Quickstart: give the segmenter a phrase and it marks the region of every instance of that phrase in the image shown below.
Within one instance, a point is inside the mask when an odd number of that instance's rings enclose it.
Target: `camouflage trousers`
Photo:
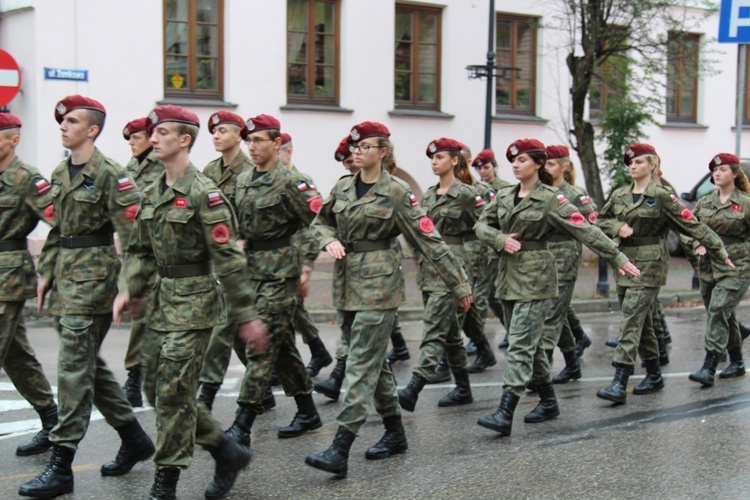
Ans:
[[[613,362],[634,368],[637,354],[644,360],[651,360],[659,357],[659,349],[653,326],[653,317],[655,305],[660,287],[623,287],[617,286],[617,291],[621,309],[621,317],[619,343],[615,350]]]
[[[168,467],[186,468],[191,464],[196,444],[206,447],[217,445],[220,439],[221,429],[220,423],[212,416],[205,405],[197,404],[196,395],[198,384],[198,377],[204,358],[212,329],[164,332],[147,328],[144,337],[142,358],[144,371],[143,389],[149,404],[155,408],[157,432],[155,462],[157,469]]]
[[[486,273],[489,278],[489,293],[487,294],[488,306],[492,311],[507,331],[508,325],[506,318],[505,309],[501,300],[497,298],[498,294],[498,274],[499,258],[490,258],[488,269]]]
[[[338,320],[342,333],[342,338],[349,347],[345,374],[348,387],[345,393],[342,410],[337,417],[337,424],[356,434],[367,418],[370,405],[374,403],[375,410],[384,418],[401,414],[395,381],[390,365],[386,358],[388,343],[397,309],[369,311],[337,311]]]
[[[545,313],[542,331],[542,335],[534,355],[533,366],[533,372],[530,382],[533,385],[537,386],[551,382],[549,359],[547,355],[547,351],[552,351],[557,344],[560,338],[561,332],[566,321],[567,312],[570,306],[575,285],[575,281],[558,281],[558,296],[552,300],[551,306]]]
[[[295,310],[293,322],[294,330],[299,333],[304,343],[308,344],[319,337],[319,331],[304,305],[304,298],[298,293],[298,301]]]
[[[27,400],[37,411],[48,407],[54,403],[51,387],[33,350],[27,338],[23,317],[23,309],[26,301],[18,301],[4,302],[0,301],[0,368],[4,369],[9,378],[23,398]]]
[[[544,299],[542,300],[518,301],[503,301],[508,335],[509,346],[506,353],[506,366],[503,381],[503,392],[511,392],[518,396],[522,396],[533,374],[535,353],[541,341],[545,317],[547,312],[552,306],[554,299]]]
[[[725,349],[742,349],[742,341],[735,309],[747,291],[750,284],[750,280],[743,278],[725,278],[715,282],[708,282],[700,279],[700,290],[707,313],[706,324],[705,347],[708,352],[723,353]]]
[[[580,327],[581,324],[572,306],[569,306],[561,331],[559,340],[557,345],[564,354],[575,350],[576,346],[576,341],[573,330]]]
[[[230,322],[214,327],[211,332],[205,358],[199,376],[199,383],[204,384],[221,385],[228,369],[231,359],[232,349],[236,353],[243,365],[247,367],[247,359],[245,351],[246,347],[244,342],[237,337],[237,323],[231,320],[231,311],[230,314]]]
[[[137,367],[142,366],[141,354],[143,347],[143,339],[146,327],[143,318],[132,320],[131,327],[130,336],[125,357],[124,364],[126,370],[130,370]]]
[[[348,342],[348,338],[344,338],[343,331],[339,343],[339,344],[336,350],[335,357],[337,360],[346,361],[348,354],[349,347]],[[402,336],[402,331],[399,320],[398,313],[396,313],[393,323],[393,327],[390,336]]]
[[[663,306],[658,298],[654,302],[652,313],[653,311],[652,324],[654,329],[654,333],[657,339],[657,342],[660,346],[663,341],[665,334],[664,326],[665,318],[665,314]]]
[[[431,291],[422,293],[424,306],[422,341],[420,345],[420,357],[413,373],[424,378],[428,378],[433,375],[441,358],[445,352],[448,365],[453,373],[467,370],[467,355],[460,332],[459,325],[463,323],[465,313],[459,309],[454,295],[448,292],[441,292]]]
[[[58,360],[58,423],[50,433],[50,440],[55,444],[75,449],[86,433],[91,418],[92,404],[100,411],[109,425],[115,428],[125,425],[136,419],[130,405],[123,395],[120,385],[104,361],[99,355],[99,351],[109,329],[112,319],[111,314],[97,314],[95,315],[63,315],[59,320],[60,342]]]
[[[258,415],[263,414],[262,398],[267,388],[272,370],[277,373],[281,385],[288,397],[312,393],[312,382],[295,344],[295,336],[293,321],[299,290],[299,278],[263,281],[259,280],[251,280],[256,294],[256,306],[259,317],[265,325],[269,336],[269,344],[267,350],[259,355],[246,352],[248,360],[247,367],[238,399],[238,404],[250,406],[251,410]]]
[[[462,323],[462,327],[463,331],[470,340],[476,344],[480,344],[488,341],[484,331],[489,307],[490,277],[486,267],[487,262],[486,258],[479,261],[486,265],[482,268],[479,266],[473,267],[472,274],[473,279],[471,284],[474,301],[471,305],[469,311],[465,313],[465,317]]]

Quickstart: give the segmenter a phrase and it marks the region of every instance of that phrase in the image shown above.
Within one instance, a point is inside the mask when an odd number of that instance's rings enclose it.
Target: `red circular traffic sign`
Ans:
[[[21,74],[20,69],[16,61],[9,53],[4,50],[0,49],[0,106],[4,106],[10,103],[18,93],[21,85]]]

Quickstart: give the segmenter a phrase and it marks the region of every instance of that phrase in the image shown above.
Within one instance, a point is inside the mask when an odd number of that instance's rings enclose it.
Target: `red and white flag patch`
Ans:
[[[44,179],[40,179],[35,182],[35,185],[37,189],[37,194],[42,194],[50,189],[51,189],[51,185]]]
[[[305,182],[303,182],[297,185],[297,190],[298,188],[299,192],[303,192],[309,189],[309,187],[307,183]]]
[[[670,198],[671,196],[672,203],[674,203],[678,202],[678,198],[672,193],[670,193]]]
[[[476,195],[475,199],[476,203],[476,207],[480,207],[484,205],[484,200],[481,195]]]
[[[132,189],[135,187],[133,183],[126,177],[125,177],[118,179],[118,191],[122,192],[123,191],[127,190]]]
[[[493,201],[495,200],[496,196],[495,192],[494,191],[490,191],[489,196],[490,194],[490,200]]]
[[[419,202],[416,197],[413,193],[409,193],[409,198],[411,206],[414,207],[418,205],[419,203]]]
[[[580,197],[580,201],[581,205],[585,205],[591,202],[591,199],[589,195],[584,195]]]
[[[561,205],[567,202],[568,201],[562,193],[560,193],[556,195],[556,197],[558,201],[558,205]]]
[[[214,191],[216,192],[210,192],[208,195],[208,206],[211,208],[224,204],[224,201],[220,194],[221,193]]]

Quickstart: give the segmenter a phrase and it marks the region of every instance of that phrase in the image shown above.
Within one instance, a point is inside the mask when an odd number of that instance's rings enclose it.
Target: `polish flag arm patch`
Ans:
[[[118,179],[118,191],[122,192],[127,190],[132,189],[135,187],[133,183],[126,177],[121,177],[123,178]]]
[[[414,207],[420,204],[416,197],[413,193],[409,193],[409,198],[411,207]]]
[[[299,192],[303,192],[309,189],[309,187],[307,183],[306,182],[302,182],[296,186]]]
[[[561,205],[567,202],[568,201],[562,193],[560,193],[556,195],[556,197],[558,201],[558,205]]]
[[[208,206],[211,208],[224,204],[224,200],[221,196],[219,192],[215,191],[214,192],[210,192],[208,195]]]
[[[476,195],[475,199],[476,203],[475,207],[480,207],[484,205],[484,200],[481,195]]]
[[[35,182],[35,185],[37,190],[37,194],[42,194],[51,189],[51,185],[44,179],[40,179]]]

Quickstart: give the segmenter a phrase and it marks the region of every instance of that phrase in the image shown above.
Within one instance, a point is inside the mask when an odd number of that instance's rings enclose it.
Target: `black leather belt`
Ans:
[[[442,238],[445,243],[452,245],[461,245],[463,244],[465,240],[464,236],[446,235],[441,235]]]
[[[182,278],[206,275],[211,273],[211,262],[202,262],[200,263],[177,265],[158,265],[158,272],[162,278]]]
[[[278,238],[278,239],[259,241],[251,241],[247,240],[245,244],[245,250],[251,252],[256,251],[260,251],[273,250],[286,247],[291,245],[291,241],[289,237]]]
[[[22,240],[8,240],[0,241],[0,252],[6,252],[22,250],[27,250],[27,239]]]
[[[621,239],[619,246],[626,247],[644,246],[651,245],[656,245],[661,244],[665,240],[661,237],[653,236],[651,237],[632,237]]]
[[[393,239],[384,239],[380,240],[366,240],[347,242],[342,242],[346,252],[349,253],[359,253],[380,250],[384,250],[392,248],[393,243]]]
[[[61,247],[73,249],[94,247],[101,246],[110,246],[114,245],[114,241],[112,233],[108,233],[106,234],[97,234],[81,236],[60,236],[61,243]]]
[[[548,250],[548,241],[518,241],[521,245],[520,251],[537,250]]]
[[[469,233],[463,236],[465,242],[477,241],[478,239],[477,235],[474,233]]]
[[[567,235],[560,234],[556,234],[554,235],[547,240],[550,242],[561,242],[572,241],[573,239],[571,236]]]
[[[746,243],[748,240],[744,238],[725,236],[720,235],[722,242],[726,245],[738,243]]]

